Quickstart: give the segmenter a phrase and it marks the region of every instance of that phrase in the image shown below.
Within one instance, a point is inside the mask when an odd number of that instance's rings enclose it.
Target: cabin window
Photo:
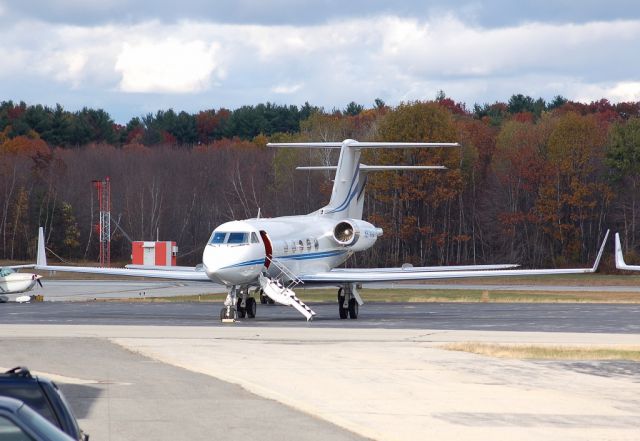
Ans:
[[[306,240],[307,250],[310,251],[312,246],[311,241],[311,240],[307,238]]]
[[[298,243],[298,247],[300,252],[304,251],[304,245],[302,240],[299,240]]]
[[[229,244],[244,244],[248,243],[248,233],[234,232],[231,233],[230,232],[226,243]]]
[[[259,241],[256,233],[254,232],[252,232],[251,235],[251,243],[259,243]]]
[[[316,251],[319,249],[319,243],[316,237],[314,240],[314,247]]]
[[[291,252],[294,253],[296,252],[296,245],[295,241],[292,241],[291,244],[292,245],[291,248]]]
[[[214,232],[211,239],[209,243],[212,244],[224,244],[227,233],[225,232]]]
[[[285,241],[283,245],[283,250],[284,254],[287,254],[288,252],[288,245]]]

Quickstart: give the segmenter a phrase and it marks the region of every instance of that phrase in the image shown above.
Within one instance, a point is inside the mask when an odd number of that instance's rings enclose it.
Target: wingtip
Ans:
[[[619,233],[615,233],[615,260],[616,268],[619,269],[626,269],[627,266],[624,260],[623,251],[622,253],[620,238]]]
[[[44,240],[44,234],[43,227],[39,227],[38,234],[37,252],[36,261],[36,267],[43,267],[47,266],[45,247]]]

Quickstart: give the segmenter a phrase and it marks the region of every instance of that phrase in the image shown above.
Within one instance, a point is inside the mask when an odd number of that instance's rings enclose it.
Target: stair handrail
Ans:
[[[281,263],[276,259],[267,256],[266,259],[277,268],[281,272],[275,277],[281,280],[285,279],[281,276],[283,275],[289,280],[289,284],[285,287],[288,289],[291,289],[296,286],[305,283],[295,275],[291,270]]]

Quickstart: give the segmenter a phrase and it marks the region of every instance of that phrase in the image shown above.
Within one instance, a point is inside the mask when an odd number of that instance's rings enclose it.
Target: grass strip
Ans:
[[[441,346],[445,350],[459,351],[500,358],[554,360],[619,360],[640,361],[640,347],[633,347],[571,346],[541,345],[514,345],[468,342],[452,343]]]

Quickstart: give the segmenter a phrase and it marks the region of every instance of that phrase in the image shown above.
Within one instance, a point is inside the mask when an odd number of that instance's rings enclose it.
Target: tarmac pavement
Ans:
[[[81,428],[90,434],[91,441],[142,440],[166,441],[185,440],[195,441],[226,440],[269,440],[278,441],[291,439],[294,433],[297,440],[362,440],[363,438],[316,417],[304,413],[272,400],[263,398],[240,387],[209,376],[151,359],[115,344],[104,338],[64,337],[64,331],[60,337],[51,338],[38,332],[26,332],[33,337],[25,338],[7,337],[7,328],[1,327],[4,336],[0,338],[0,365],[4,370],[20,364],[51,378],[59,384],[77,416]],[[247,375],[260,375],[257,369]]]
[[[640,334],[469,331],[413,329],[278,328],[239,327],[42,325],[2,324],[0,346],[0,365],[37,361],[51,373],[97,381],[77,393],[93,403],[83,423],[96,439],[169,439],[149,436],[153,427],[175,439],[301,439],[303,433],[310,439],[356,439],[352,433],[378,440],[407,440],[426,439],[449,440],[638,440],[640,420],[640,364],[620,362],[547,362],[499,359],[442,349],[446,342],[465,341],[567,345],[639,346]],[[277,401],[291,408],[264,411],[263,405]],[[291,424],[285,410],[311,419]],[[174,401],[181,415],[172,420]],[[188,434],[179,432],[182,426],[192,426]],[[169,384],[158,389],[154,383]]]

